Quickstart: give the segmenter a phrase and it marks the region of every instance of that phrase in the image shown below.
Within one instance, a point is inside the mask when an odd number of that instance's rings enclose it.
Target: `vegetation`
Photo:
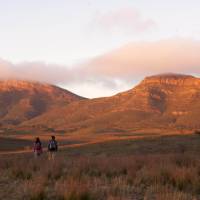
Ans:
[[[54,162],[48,161],[45,155],[35,160],[31,154],[2,156],[0,164],[0,199],[10,200],[14,199],[39,200],[49,199],[64,200],[123,200],[127,199],[144,200],[197,200],[200,194],[200,161],[199,157],[200,149],[200,138],[197,134],[192,136],[176,137],[167,137],[156,139],[148,139],[137,141],[125,141],[109,142],[102,144],[90,145],[83,147],[79,147],[62,151],[58,154]]]
[[[20,149],[24,149],[32,147],[33,143],[32,145],[33,142],[28,140],[19,139],[4,137],[0,137],[0,151],[11,151]]]

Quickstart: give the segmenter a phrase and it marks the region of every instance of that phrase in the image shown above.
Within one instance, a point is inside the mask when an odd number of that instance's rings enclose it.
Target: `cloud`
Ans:
[[[122,33],[120,34],[126,33],[130,34],[137,33],[142,33],[147,31],[155,27],[156,25],[155,21],[151,19],[147,19],[143,18],[141,14],[134,8],[120,8],[122,9],[110,11],[106,13],[98,13],[94,19],[91,24],[93,29],[97,29],[105,32],[116,33]]]
[[[115,79],[121,79],[127,81],[139,77],[143,77],[147,75],[154,74],[164,73],[168,72],[179,73],[200,74],[200,60],[199,56],[200,48],[200,41],[189,39],[174,38],[174,39],[163,40],[151,42],[137,42],[128,44],[120,48],[103,55],[95,58],[85,63],[85,69],[89,74],[93,74],[101,76],[109,77]]]
[[[10,79],[19,80],[36,81],[63,86],[66,87],[73,92],[76,92],[81,95],[87,97],[94,97],[100,95],[106,90],[106,95],[113,90],[115,90],[119,87],[119,83],[112,79],[101,76],[97,76],[91,73],[81,66],[77,67],[70,68],[70,67],[53,64],[48,64],[44,62],[26,62],[15,64],[5,60],[0,59],[0,80],[8,80]],[[99,91],[93,92],[90,91],[95,89]],[[89,90],[91,94],[89,96]]]
[[[11,79],[28,80],[35,81],[51,83],[55,84],[64,82],[73,81],[74,77],[73,76],[73,72],[69,69],[63,66],[50,64],[47,64],[43,62],[24,62],[22,63],[14,64],[8,61],[1,59],[0,60],[0,80]]]
[[[83,96],[93,97],[102,96],[104,90],[106,95],[111,94],[131,88],[136,82],[149,75],[172,72],[173,73],[179,73],[200,75],[200,60],[199,56],[200,48],[200,41],[189,39],[176,38],[172,39],[148,42],[136,42],[128,44],[105,54],[91,59],[76,66],[67,67],[54,64],[49,64],[41,62],[27,62],[16,64],[3,60],[0,60],[0,79],[16,79],[31,80],[50,83],[65,86],[70,90],[74,91]]]

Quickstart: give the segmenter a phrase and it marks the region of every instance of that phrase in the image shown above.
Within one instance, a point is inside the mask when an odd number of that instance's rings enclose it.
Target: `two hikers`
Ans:
[[[48,144],[48,159],[50,160],[54,160],[55,158],[55,153],[56,153],[58,149],[58,145],[56,140],[55,137],[56,136],[51,136],[51,139]],[[39,137],[37,137],[34,143],[34,149],[33,147],[35,157],[39,157],[42,153],[43,152],[42,145],[41,141],[40,141]]]

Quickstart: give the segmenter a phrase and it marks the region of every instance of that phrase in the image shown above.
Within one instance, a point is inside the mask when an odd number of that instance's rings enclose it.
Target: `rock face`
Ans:
[[[169,85],[180,86],[200,86],[200,79],[196,78],[192,76],[179,74],[164,74],[162,75],[158,75],[145,78],[142,82],[142,84],[150,85],[151,84]]]
[[[89,130],[94,133],[114,131],[129,131],[137,129],[163,128],[184,129],[195,129],[200,128],[200,79],[192,76],[173,74],[163,74],[145,78],[139,85],[128,91],[120,93],[111,97],[92,99],[84,99],[60,88],[44,84],[21,82],[1,82],[0,85],[0,122],[4,124],[10,123],[25,127],[41,127],[66,130],[67,131],[78,131]]]
[[[65,90],[51,85],[38,83],[39,82],[30,82],[24,81],[10,80],[8,81],[0,81],[0,120],[1,124],[11,124],[16,125],[21,123],[24,121],[29,120],[46,112],[55,107],[61,107],[70,103],[71,102],[76,101],[82,99],[82,98]]]

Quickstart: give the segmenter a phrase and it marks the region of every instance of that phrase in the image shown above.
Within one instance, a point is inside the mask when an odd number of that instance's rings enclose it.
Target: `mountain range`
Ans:
[[[8,80],[6,81],[0,81],[0,123],[5,126],[6,125],[18,125],[33,118],[37,117],[47,112],[52,109],[57,107],[62,108],[62,106],[65,106],[74,101],[84,99],[70,92],[60,88],[52,85],[35,82],[31,82],[18,80]]]
[[[2,127],[30,128],[48,130],[61,131],[73,133],[80,132],[102,133],[111,132],[124,132],[142,129],[175,129],[179,130],[192,129],[200,129],[200,79],[190,75],[172,74],[162,74],[145,78],[144,80],[135,87],[129,90],[110,97],[106,97],[91,99],[87,99],[74,94],[68,91],[52,85],[35,82],[22,81],[16,80],[0,81],[0,122]]]

